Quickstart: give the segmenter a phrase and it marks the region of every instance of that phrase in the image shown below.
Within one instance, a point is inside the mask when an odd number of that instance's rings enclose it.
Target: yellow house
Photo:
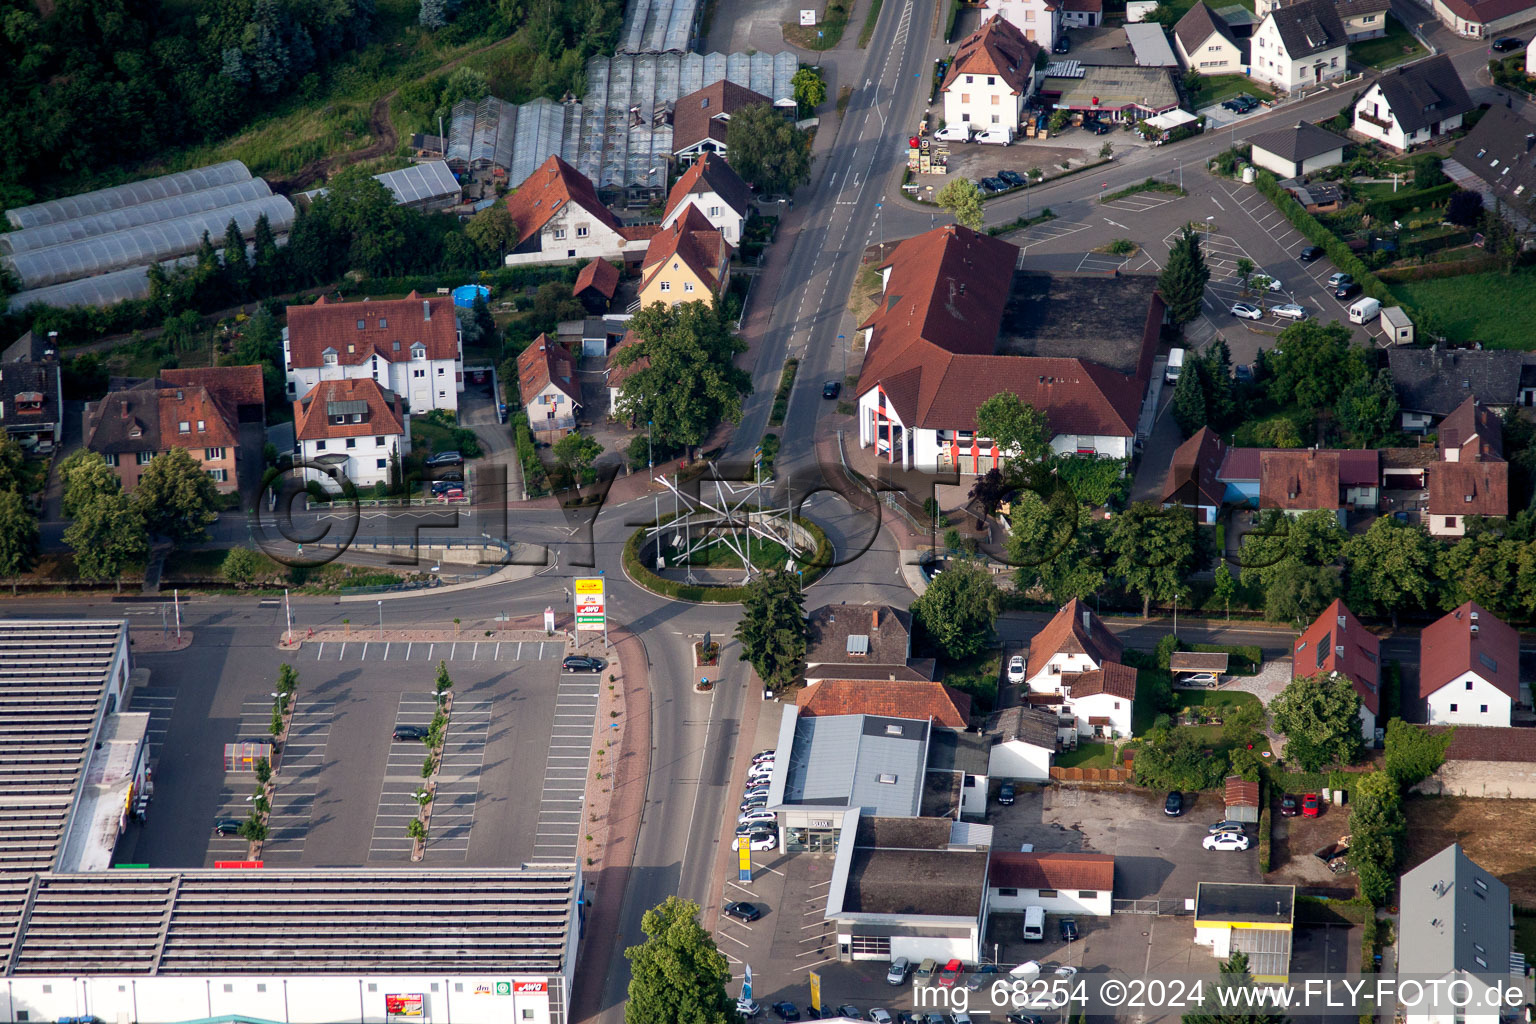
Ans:
[[[726,286],[733,249],[722,234],[695,205],[690,204],[682,215],[651,238],[643,264],[639,299],[642,307],[658,302],[670,305],[718,298]]]
[[[1248,957],[1250,975],[1259,983],[1283,983],[1288,980],[1294,921],[1295,886],[1286,885],[1199,882],[1197,886],[1194,913],[1195,943],[1211,947],[1216,958],[1227,960],[1233,952],[1244,952]]]

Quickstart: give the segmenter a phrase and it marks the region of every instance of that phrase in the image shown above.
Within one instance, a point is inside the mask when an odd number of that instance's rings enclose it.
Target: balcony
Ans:
[[[1356,115],[1358,119],[1374,126],[1384,132],[1390,132],[1394,130],[1394,123],[1389,119],[1383,119],[1362,111],[1357,111]]]

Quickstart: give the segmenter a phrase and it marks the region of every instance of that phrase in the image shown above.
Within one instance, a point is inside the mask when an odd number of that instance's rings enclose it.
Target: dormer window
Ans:
[[[324,365],[331,366],[337,365],[337,356],[335,352],[331,351],[328,351],[323,354],[323,361]]]
[[[424,345],[418,343],[412,346],[411,353],[413,359],[426,359],[426,350]]]
[[[347,345],[347,350],[349,354],[355,354],[355,347],[352,343]]]
[[[392,351],[397,352],[401,351],[401,343],[397,340],[392,343]]]
[[[197,420],[197,428],[198,432],[202,432],[206,431],[206,420]]]

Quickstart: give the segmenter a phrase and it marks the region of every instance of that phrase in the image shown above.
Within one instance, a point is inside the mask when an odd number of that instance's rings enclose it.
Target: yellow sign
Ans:
[[[811,1005],[819,1014],[821,1010],[821,979],[819,974],[815,972],[808,972],[811,994]]]
[[[750,848],[750,842],[746,836],[741,836],[739,842],[739,870],[744,877],[749,877],[751,869]]]
[[[576,594],[592,594],[601,595],[603,592],[604,579],[599,579],[586,578],[574,580],[574,590]]]

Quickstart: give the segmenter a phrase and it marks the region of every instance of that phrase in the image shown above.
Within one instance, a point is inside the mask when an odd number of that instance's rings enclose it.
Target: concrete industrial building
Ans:
[[[1235,951],[1248,955],[1250,974],[1258,982],[1284,983],[1289,976],[1294,924],[1295,886],[1286,885],[1198,882],[1196,889],[1194,916],[1195,943],[1210,947],[1216,959],[1225,960]]]

